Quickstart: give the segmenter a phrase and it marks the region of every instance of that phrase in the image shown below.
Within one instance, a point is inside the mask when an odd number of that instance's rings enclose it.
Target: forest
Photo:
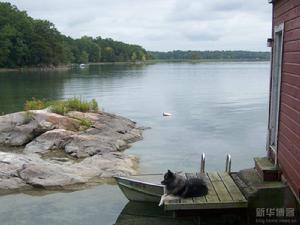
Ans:
[[[78,39],[74,39],[59,32],[56,28],[54,24],[46,20],[34,19],[27,15],[26,11],[21,11],[15,6],[4,2],[0,2],[0,68],[11,68],[28,67],[32,66],[37,67],[49,67],[74,63],[120,62],[128,62],[145,61],[150,59],[163,60],[240,60],[262,61],[270,59],[270,52],[234,51],[180,51],[180,50],[165,52],[151,51],[147,51],[139,45],[128,44],[108,38],[84,36]]]
[[[72,63],[105,62],[132,61],[144,61],[150,58],[147,52],[141,46],[128,44],[110,39],[111,38],[104,39],[100,37],[95,38],[86,36],[76,39],[63,35],[56,29],[54,24],[46,20],[34,19],[27,15],[26,11],[20,11],[17,7],[7,3],[0,2],[0,67],[11,68],[31,66],[46,67]]]
[[[151,51],[147,52],[154,58],[158,60],[217,60],[232,61],[236,60],[243,61],[269,61],[271,56],[270,52],[265,52],[243,51],[186,51],[177,50],[173,51],[165,52]]]

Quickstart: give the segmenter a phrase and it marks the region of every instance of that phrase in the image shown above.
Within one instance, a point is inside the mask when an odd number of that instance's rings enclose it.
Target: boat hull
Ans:
[[[153,183],[146,180],[150,177],[142,176],[136,176],[134,177],[115,177],[116,180],[119,186],[123,193],[127,198],[127,199],[131,201],[146,202],[159,202],[161,197],[163,194],[163,186],[154,182]],[[160,175],[158,178],[162,177]]]

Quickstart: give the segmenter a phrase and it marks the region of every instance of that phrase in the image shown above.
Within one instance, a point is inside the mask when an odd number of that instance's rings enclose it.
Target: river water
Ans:
[[[106,65],[91,65],[84,69],[74,68],[68,71],[52,72],[14,72],[0,73],[0,114],[22,110],[25,100],[30,98],[61,99],[76,96],[86,99],[96,98],[102,110],[122,115],[136,121],[143,126],[152,128],[144,132],[144,140],[134,144],[127,152],[139,156],[140,160],[139,169],[141,173],[158,173],[168,170],[194,172],[199,170],[200,159],[202,152],[206,152],[206,170],[224,170],[225,164],[225,154],[230,153],[232,157],[232,170],[236,171],[243,168],[253,167],[253,157],[265,155],[268,108],[269,62],[236,63],[165,63],[130,65],[126,64]],[[157,211],[156,207],[129,204],[116,185],[105,184],[81,191],[62,193],[50,193],[40,192],[14,194],[0,197],[0,224],[6,225],[65,224],[99,224],[103,225],[120,224],[160,224],[175,224],[179,221],[173,220],[162,212]],[[195,221],[183,220],[179,224],[195,224]],[[170,112],[174,116],[168,117],[163,117],[162,112]],[[150,210],[155,216],[148,216]]]

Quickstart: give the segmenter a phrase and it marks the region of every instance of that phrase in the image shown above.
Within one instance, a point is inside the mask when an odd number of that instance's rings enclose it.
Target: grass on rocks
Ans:
[[[36,98],[34,98],[25,102],[24,108],[26,111],[31,110],[36,110],[48,108],[52,111],[51,112],[63,115],[71,111],[88,112],[96,112],[99,110],[97,101],[94,98],[90,101],[84,100],[80,98],[76,97],[74,97],[64,100],[51,101],[35,99]]]
[[[26,124],[30,123],[33,119],[33,115],[30,111],[26,111],[24,115],[24,119],[23,123]]]

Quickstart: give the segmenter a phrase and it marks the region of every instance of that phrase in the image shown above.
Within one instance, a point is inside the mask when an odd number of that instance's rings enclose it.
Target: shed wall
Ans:
[[[297,196],[300,197],[300,0],[277,0],[273,5],[273,26],[277,26],[282,23],[284,23],[284,36],[282,69],[281,86],[281,93],[279,121],[278,144],[278,162],[284,176]]]

